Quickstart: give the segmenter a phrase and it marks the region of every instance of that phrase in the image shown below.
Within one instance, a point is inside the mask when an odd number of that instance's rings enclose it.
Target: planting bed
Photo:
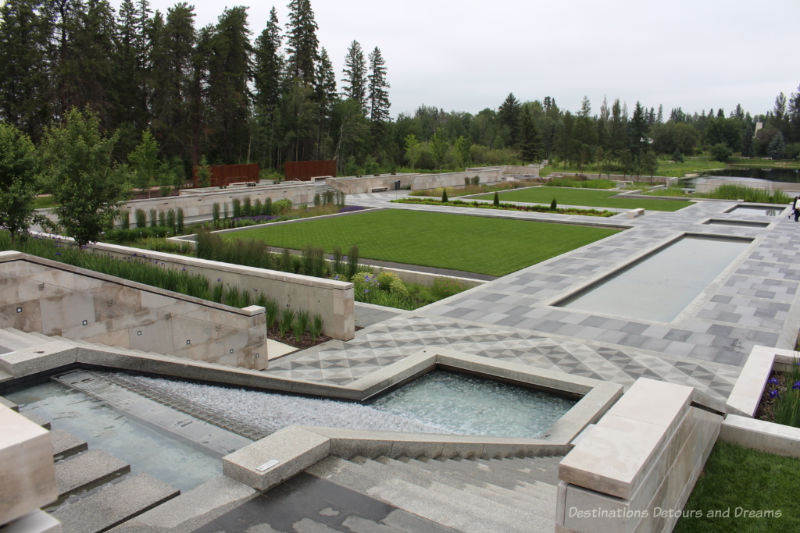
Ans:
[[[544,186],[508,191],[499,193],[500,201],[511,201],[550,204],[554,197],[558,204],[580,206],[618,208],[625,209],[644,208],[648,210],[665,211],[676,211],[691,204],[687,201],[677,200],[667,200],[632,198],[613,198],[618,192],[614,191],[550,187]],[[493,200],[493,194],[476,196],[475,198]]]
[[[310,245],[331,254],[337,246],[346,253],[353,244],[359,246],[360,257],[402,263],[453,269],[496,276],[501,276],[572,250],[616,233],[616,229],[450,214],[397,210],[380,210],[320,220],[309,220],[220,234],[224,240],[259,239],[274,247],[302,249]]]

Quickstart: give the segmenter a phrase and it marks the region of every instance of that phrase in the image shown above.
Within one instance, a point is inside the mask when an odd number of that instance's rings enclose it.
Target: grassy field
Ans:
[[[675,211],[687,206],[690,202],[673,200],[610,198],[619,192],[597,190],[575,189],[552,187],[537,187],[503,192],[499,193],[500,201],[512,201],[548,204],[555,198],[559,206],[566,205],[620,208],[624,209],[643,208],[648,210],[667,211]],[[491,200],[494,195],[482,195],[475,198]]]
[[[322,248],[329,253],[339,246],[345,254],[353,244],[359,247],[360,257],[365,258],[452,269],[498,276],[504,275],[614,234],[618,230],[506,219],[400,210],[385,210],[258,228],[220,235],[224,240],[257,239],[266,241],[270,246],[301,249],[308,245]]]
[[[701,531],[726,533],[732,531],[763,532],[772,531],[800,531],[800,500],[797,496],[797,476],[800,471],[800,460],[777,456],[718,441],[684,509],[684,517],[676,524],[675,532],[685,533]],[[764,517],[763,511],[780,512],[781,516]],[[744,512],[760,512],[762,516],[744,517]],[[729,516],[724,516],[727,509]],[[714,517],[715,511],[720,516]]]

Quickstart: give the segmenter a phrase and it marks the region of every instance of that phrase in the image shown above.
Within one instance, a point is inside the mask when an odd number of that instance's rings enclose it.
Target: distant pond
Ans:
[[[725,176],[732,177],[753,178],[773,181],[788,182],[800,182],[800,170],[796,169],[786,169],[778,168],[774,169],[753,167],[749,168],[744,168],[738,167],[736,168],[728,168],[721,170],[703,172],[701,176]]]

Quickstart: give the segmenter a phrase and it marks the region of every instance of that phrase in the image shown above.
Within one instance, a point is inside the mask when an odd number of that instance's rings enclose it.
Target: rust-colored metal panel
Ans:
[[[292,180],[309,181],[312,177],[327,176],[336,177],[336,160],[319,160],[315,161],[306,161],[286,162],[284,165],[284,171],[286,180]]]
[[[226,186],[232,183],[239,182],[259,182],[259,177],[260,167],[257,162],[252,164],[214,165],[209,166],[211,171],[210,186]],[[199,181],[197,173],[199,166],[193,166],[193,182],[195,187],[199,187]]]

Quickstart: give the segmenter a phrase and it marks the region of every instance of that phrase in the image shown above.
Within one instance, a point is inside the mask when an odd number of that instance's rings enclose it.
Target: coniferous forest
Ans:
[[[677,159],[706,150],[722,161],[734,154],[794,159],[800,156],[800,93],[779,94],[774,102],[765,102],[766,111],[754,116],[742,109],[710,109],[697,114],[636,102],[630,109],[618,100],[604,101],[594,109],[587,98],[575,113],[559,108],[554,97],[521,103],[513,94],[474,115],[421,105],[414,114],[390,118],[389,68],[379,47],[365,51],[355,39],[346,50],[327,51],[316,35],[318,30],[310,0],[290,0],[288,20],[279,21],[274,7],[267,21],[249,21],[246,7],[225,8],[214,25],[196,28],[194,7],[178,2],[164,13],[151,10],[147,0],[124,0],[117,12],[105,0],[7,0],[0,10],[0,119],[24,133],[37,146],[47,138],[48,130],[64,123],[73,108],[92,116],[102,134],[113,140],[110,161],[138,168],[143,179],[131,178],[133,184],[184,182],[193,164],[258,162],[265,171],[281,171],[284,162],[336,158],[339,174],[365,174],[403,169],[455,169],[473,165],[528,162],[550,159],[579,169],[589,166],[609,172],[652,173],[660,155]],[[330,55],[345,58],[343,72],[334,72]]]

